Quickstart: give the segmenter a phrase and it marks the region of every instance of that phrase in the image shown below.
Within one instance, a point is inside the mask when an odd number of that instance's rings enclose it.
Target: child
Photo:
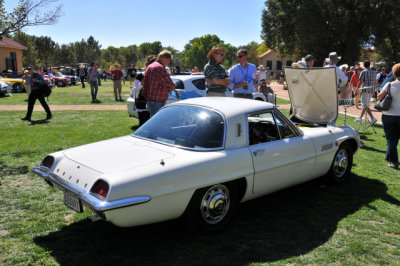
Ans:
[[[132,89],[131,96],[135,98],[135,104],[137,113],[138,111],[139,121],[139,127],[143,125],[150,117],[150,115],[146,107],[147,101],[141,92],[142,86],[142,82],[144,78],[144,77],[143,73],[140,73],[136,75],[136,79],[134,81],[134,88]]]

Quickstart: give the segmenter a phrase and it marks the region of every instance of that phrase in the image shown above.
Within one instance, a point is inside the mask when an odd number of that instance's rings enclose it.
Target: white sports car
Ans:
[[[237,98],[203,97],[180,101],[166,106],[130,136],[126,136],[72,148],[50,154],[32,171],[45,179],[48,184],[60,188],[64,193],[64,204],[80,213],[84,204],[103,219],[121,227],[143,225],[182,217],[187,225],[203,233],[213,233],[225,227],[231,218],[238,203],[244,202],[281,189],[322,176],[334,183],[341,183],[349,177],[352,166],[353,156],[360,144],[359,134],[353,127],[337,127],[331,122],[337,118],[337,96],[335,72],[327,69],[315,71],[334,83],[315,90],[314,85],[319,85],[320,79],[303,70],[290,70],[287,75],[292,97],[299,93],[304,100],[313,107],[301,106],[300,101],[295,101],[294,115],[306,122],[306,126],[298,127],[271,103]],[[309,112],[314,112],[319,109],[318,114],[309,116]],[[309,118],[315,118],[316,122],[310,122]]]

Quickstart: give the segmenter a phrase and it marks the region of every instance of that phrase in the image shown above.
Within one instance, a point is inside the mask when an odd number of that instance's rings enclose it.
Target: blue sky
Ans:
[[[163,46],[171,46],[181,51],[191,39],[208,34],[215,34],[222,40],[235,46],[244,45],[252,41],[261,42],[261,16],[264,5],[264,0],[252,0],[248,1],[238,0],[210,0],[194,1],[172,0],[167,1],[161,0],[110,0],[106,1],[102,0],[58,0],[63,6],[63,15],[56,25],[31,27],[24,30],[25,33],[38,36],[49,36],[56,42],[62,44],[87,39],[91,34],[105,49],[109,46],[120,47],[134,44],[139,45],[144,42],[161,41]],[[8,12],[17,5],[18,0],[6,0],[5,6]]]

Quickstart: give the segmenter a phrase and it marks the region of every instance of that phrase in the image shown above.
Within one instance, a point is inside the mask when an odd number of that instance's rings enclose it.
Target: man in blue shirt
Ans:
[[[252,93],[256,92],[255,86],[255,80],[258,80],[257,69],[255,65],[247,62],[248,57],[247,50],[243,49],[239,49],[237,53],[237,59],[239,63],[230,69],[229,75],[231,80],[231,82],[228,87],[233,90],[234,97],[253,99]]]
[[[30,82],[30,83],[31,92],[28,98],[28,108],[26,116],[20,119],[26,121],[31,121],[31,117],[36,100],[38,99],[47,114],[46,120],[51,119],[52,115],[50,109],[45,100],[42,87],[44,85],[45,81],[43,77],[43,76],[38,73],[36,73],[34,67],[32,66],[28,66],[27,69],[28,70],[31,77]]]

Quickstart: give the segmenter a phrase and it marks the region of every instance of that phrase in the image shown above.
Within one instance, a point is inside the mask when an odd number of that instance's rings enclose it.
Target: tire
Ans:
[[[13,92],[16,93],[20,93],[24,92],[24,89],[21,83],[16,83],[11,87],[13,88]]]
[[[350,176],[353,160],[353,151],[351,145],[345,142],[339,146],[338,150],[335,155],[330,169],[326,176],[328,182],[335,184],[343,183]]]
[[[194,194],[183,216],[186,227],[191,231],[203,234],[213,234],[222,230],[227,226],[231,219],[238,203],[237,196],[237,190],[236,185],[234,182],[233,184],[226,186],[222,184],[213,185],[213,186],[197,190]]]

